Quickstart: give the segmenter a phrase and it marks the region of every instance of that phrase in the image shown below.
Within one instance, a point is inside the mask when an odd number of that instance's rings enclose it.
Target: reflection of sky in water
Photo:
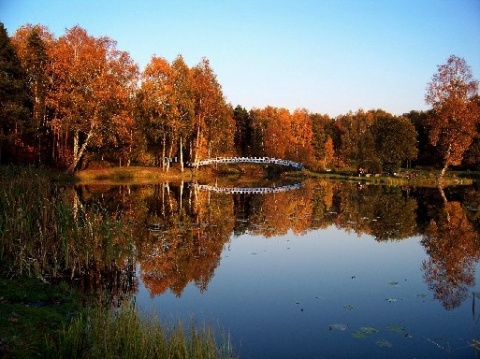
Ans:
[[[153,299],[141,284],[136,302],[140,308],[153,309],[163,318],[190,317],[218,325],[229,333],[241,358],[342,358],[346,357],[393,358],[410,358],[414,357],[439,358],[473,356],[473,350],[467,347],[472,338],[480,334],[472,319],[471,296],[458,308],[446,312],[439,301],[435,300],[423,280],[421,264],[427,257],[417,237],[395,242],[377,242],[368,235],[358,236],[330,227],[328,229],[313,231],[297,236],[290,232],[286,235],[268,238],[260,236],[243,235],[232,239],[225,247],[219,267],[203,295],[192,283],[186,287],[181,297],[177,298],[169,292]],[[351,336],[355,331],[367,326],[374,327],[380,331],[364,339],[358,339]],[[329,325],[337,323],[349,325],[345,331],[329,330]],[[392,348],[382,348],[375,343],[384,339],[392,344]],[[406,327],[402,332],[388,331],[387,326]]]

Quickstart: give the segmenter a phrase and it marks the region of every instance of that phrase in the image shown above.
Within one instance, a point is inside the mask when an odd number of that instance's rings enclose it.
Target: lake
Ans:
[[[344,182],[308,181],[303,183],[273,183],[251,193],[242,187],[217,187],[213,184],[166,183],[148,186],[75,186],[76,200],[84,211],[101,211],[119,218],[128,218],[133,244],[134,284],[116,296],[133,297],[138,308],[147,316],[157,314],[166,322],[181,318],[213,326],[217,332],[229,337],[241,358],[475,358],[479,350],[480,293],[478,263],[480,256],[480,193],[477,186],[458,186],[441,189],[433,188],[395,187]]]

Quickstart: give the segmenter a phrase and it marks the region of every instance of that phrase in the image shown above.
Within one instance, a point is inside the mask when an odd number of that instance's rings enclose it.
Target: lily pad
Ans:
[[[392,346],[392,345],[389,341],[385,340],[378,340],[377,342],[376,340],[376,345],[383,348],[391,348]]]
[[[390,325],[386,327],[387,330],[391,332],[402,333],[404,333],[406,330],[406,328],[402,326],[394,325]]]
[[[349,311],[352,311],[356,309],[356,307],[352,305],[349,304],[349,305],[344,306],[344,310],[345,309]]]
[[[373,334],[378,333],[378,329],[377,329],[373,327],[361,327],[360,329],[356,331],[352,334],[355,338],[362,339],[366,338]]]
[[[389,285],[394,286],[398,286],[399,282],[395,281],[391,281],[393,282],[389,282]]]
[[[398,301],[396,298],[387,298],[386,301],[388,301],[390,303],[394,303]]]
[[[419,293],[421,294],[417,294],[418,299],[419,298],[423,298],[422,299],[427,297],[427,295],[423,293]]]
[[[343,323],[334,323],[329,325],[329,330],[341,331],[345,331],[347,329],[348,325]]]

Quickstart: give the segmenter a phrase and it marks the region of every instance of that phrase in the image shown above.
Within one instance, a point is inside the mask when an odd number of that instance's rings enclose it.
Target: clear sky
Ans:
[[[432,76],[451,54],[464,58],[470,66],[476,79],[480,79],[480,0],[204,0],[0,0],[0,18],[11,36],[18,27],[27,23],[44,25],[58,37],[68,28],[79,24],[92,36],[107,36],[117,41],[117,48],[128,52],[143,70],[153,54],[171,61],[180,53],[190,67],[196,65],[202,57],[208,58],[227,99],[233,106],[240,105],[248,109],[270,105],[290,109],[305,108],[311,112],[335,116],[360,109],[380,108],[394,114],[427,109],[424,100],[425,89]]]

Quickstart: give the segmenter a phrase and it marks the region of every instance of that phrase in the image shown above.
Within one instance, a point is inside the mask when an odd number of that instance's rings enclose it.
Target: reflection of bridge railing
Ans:
[[[258,163],[273,164],[301,169],[304,168],[303,164],[296,162],[288,160],[279,159],[267,157],[217,157],[215,158],[205,159],[192,164],[193,167],[200,166],[204,166],[214,164],[223,163],[227,164],[238,163]]]
[[[278,187],[270,187],[272,188],[266,187],[255,188],[241,187],[219,187],[207,185],[193,184],[193,182],[190,186],[201,190],[211,191],[220,193],[239,194],[267,194],[280,192],[284,192],[292,190],[300,189],[303,185],[301,183],[297,183]]]

